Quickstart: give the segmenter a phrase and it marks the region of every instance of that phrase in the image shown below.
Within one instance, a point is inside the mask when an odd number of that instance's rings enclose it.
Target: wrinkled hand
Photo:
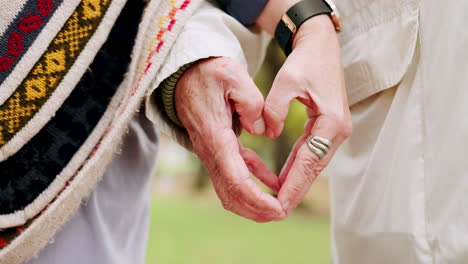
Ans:
[[[307,107],[307,114],[310,119],[305,126],[304,134],[296,143],[280,175],[281,189],[277,197],[288,215],[301,201],[318,175],[326,166],[339,146],[350,136],[352,129],[350,114],[348,105],[340,56],[340,50],[335,31],[330,19],[326,14],[310,19],[301,26],[295,37],[292,52],[278,74],[270,92],[265,102],[264,116],[266,124],[266,136],[271,139],[277,138],[281,134],[289,108],[291,100],[297,99]],[[328,154],[321,160],[306,146],[305,141],[310,134],[331,140],[333,144]]]
[[[268,194],[263,192],[250,177],[249,170],[264,183],[277,193],[279,189],[279,179],[264,164],[254,152],[241,146],[232,127],[232,118],[234,111],[238,113],[243,127],[250,133],[256,135],[264,134],[265,125],[262,115],[264,100],[262,95],[245,69],[233,59],[227,58],[210,58],[197,63],[184,73],[177,85],[175,93],[175,100],[177,112],[180,120],[187,130],[193,145],[194,151],[208,170],[218,196],[222,203],[224,208],[246,218],[259,222],[265,222],[284,219],[285,214],[278,200]]]

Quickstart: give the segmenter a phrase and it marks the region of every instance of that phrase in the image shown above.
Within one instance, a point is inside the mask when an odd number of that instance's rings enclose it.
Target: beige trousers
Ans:
[[[340,149],[329,168],[332,200],[332,250],[334,263],[345,264],[397,264],[426,263],[468,264],[468,39],[468,31],[465,26],[468,19],[468,1],[452,1],[426,0],[420,2],[419,33],[416,50],[409,68],[399,84],[372,96],[352,106],[354,134]]]

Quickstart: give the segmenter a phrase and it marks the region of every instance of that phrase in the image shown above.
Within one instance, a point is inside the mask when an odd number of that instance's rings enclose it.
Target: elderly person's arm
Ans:
[[[301,201],[315,179],[327,165],[339,146],[350,136],[352,129],[352,123],[348,104],[340,55],[340,49],[334,26],[328,15],[319,15],[308,20],[300,27],[293,40],[293,50],[277,76],[265,103],[264,116],[266,124],[266,135],[271,139],[277,138],[282,132],[291,100],[296,99],[305,105],[309,119],[304,128],[304,134],[296,143],[285,166],[280,174],[281,188],[278,197],[286,213],[289,214]],[[270,0],[257,22],[264,29],[272,33],[281,17],[298,0]],[[329,140],[333,143],[327,155],[321,159],[309,149],[305,139],[310,136],[318,136]]]

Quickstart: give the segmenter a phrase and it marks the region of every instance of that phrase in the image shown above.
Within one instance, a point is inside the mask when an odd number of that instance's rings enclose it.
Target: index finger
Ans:
[[[225,134],[224,143],[218,144],[218,150],[216,154],[210,157],[215,164],[216,170],[220,177],[223,177],[223,182],[228,193],[246,204],[259,211],[275,215],[280,217],[285,216],[281,205],[278,200],[269,194],[265,193],[261,189],[250,177],[249,170],[239,150],[237,138],[232,130],[231,130]]]
[[[241,156],[242,156],[247,166],[252,174],[272,190],[276,193],[278,193],[280,189],[280,182],[278,177],[270,170],[253,150],[244,147],[240,145]]]
[[[310,150],[305,141],[300,146],[289,169],[287,176],[282,175],[284,180],[284,182],[278,195],[278,197],[287,215],[295,208],[297,207],[307,193],[314,181],[327,165],[335,152],[344,139],[344,137],[340,135],[341,132],[333,121],[324,116],[319,116],[316,121],[310,135],[318,136],[333,141],[333,143],[328,154],[321,159],[313,152]]]

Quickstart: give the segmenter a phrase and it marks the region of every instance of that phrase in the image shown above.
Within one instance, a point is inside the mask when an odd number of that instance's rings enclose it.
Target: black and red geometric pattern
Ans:
[[[0,86],[5,79],[33,43],[43,28],[63,1],[64,0],[27,0],[22,9],[16,17],[11,23],[0,38]]]
[[[81,52],[94,34],[101,22],[106,12],[110,2],[109,0],[82,0],[76,9],[42,55],[22,82],[4,103],[0,105],[0,148],[6,144],[39,112],[62,81],[79,56]],[[33,23],[27,23],[22,27],[31,29],[37,26]]]
[[[0,171],[5,172],[0,179],[0,213],[4,214],[13,212],[22,208],[33,201],[38,195],[44,191],[68,163],[94,129],[106,110],[109,103],[123,79],[131,58],[130,56],[145,4],[143,0],[132,0],[127,2],[109,35],[107,40],[82,78],[69,97],[55,115],[40,132],[17,153],[5,161],[0,163]],[[0,232],[0,249],[5,247],[35,220],[30,220],[25,226],[9,228]]]

